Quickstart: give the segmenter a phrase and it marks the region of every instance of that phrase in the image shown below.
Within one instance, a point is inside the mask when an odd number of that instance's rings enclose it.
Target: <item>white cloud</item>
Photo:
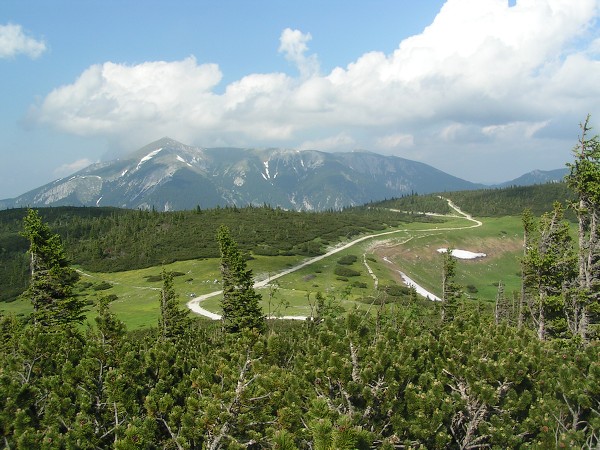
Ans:
[[[549,121],[544,121],[535,123],[531,122],[513,122],[496,125],[487,126],[482,128],[482,133],[487,136],[505,140],[515,140],[527,138],[531,138],[539,131],[548,125]]]
[[[319,64],[316,55],[306,55],[308,48],[307,43],[313,38],[309,32],[305,34],[298,30],[294,30],[287,28],[281,33],[280,40],[279,52],[283,53],[288,61],[295,63],[303,78],[307,78],[318,74],[319,70]]]
[[[421,152],[431,164],[460,161],[465,148],[482,153],[502,148],[512,165],[530,149],[539,149],[538,131],[569,116],[581,120],[588,112],[600,116],[600,62],[598,58],[598,40],[592,27],[599,14],[600,0],[520,0],[510,8],[506,0],[448,0],[432,23],[421,33],[403,40],[390,55],[375,51],[358,56],[355,61],[321,76],[317,56],[307,54],[311,34],[286,28],[281,34],[279,51],[300,70],[297,78],[282,73],[250,74],[226,86],[221,94],[216,91],[222,76],[216,64],[199,64],[194,57],[172,62],[149,62],[132,66],[108,62],[88,68],[74,83],[54,89],[33,112],[38,120],[74,134],[129,139],[135,136],[142,145],[153,137],[168,135],[188,143],[251,146],[259,145],[348,150],[360,143],[361,148],[391,150],[404,154]],[[557,152],[560,142],[554,148],[545,141],[544,149]]]
[[[27,36],[20,25],[10,24],[0,25],[0,58],[6,58],[13,57],[20,54],[24,54],[32,58],[38,58],[46,49],[46,43],[42,40],[37,40],[31,37]]]
[[[126,135],[133,132],[154,134],[192,125],[199,131],[221,122],[224,104],[215,101],[216,96],[211,91],[221,81],[221,73],[215,64],[198,64],[193,56],[180,61],[172,62],[150,62],[129,66],[110,62],[89,67],[73,84],[60,87],[52,91],[32,113],[39,121],[51,124],[65,131],[79,135]]]
[[[61,177],[69,175],[82,169],[92,164],[95,161],[85,158],[73,162],[64,164],[58,167],[54,171],[54,175]]]

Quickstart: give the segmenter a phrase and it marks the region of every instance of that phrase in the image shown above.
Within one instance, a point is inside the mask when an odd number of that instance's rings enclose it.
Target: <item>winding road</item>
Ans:
[[[258,288],[266,286],[273,281],[284,276],[292,273],[351,247],[359,243],[373,238],[416,230],[401,229],[381,233],[366,235],[331,249],[324,254],[306,260],[301,263],[255,283],[253,287]],[[432,216],[455,217],[461,217],[473,223],[473,225],[462,227],[434,228],[418,230],[419,232],[436,231],[445,231],[458,230],[478,227],[482,226],[482,222],[465,213],[450,200],[440,196],[439,198],[446,200],[448,204],[458,215],[449,215],[430,213],[423,213]],[[223,291],[219,290],[193,298],[187,303],[187,307],[193,312],[213,320],[220,320],[222,316],[207,310],[199,304],[203,301],[216,296],[221,295]],[[418,293],[435,297],[416,284],[405,275],[400,273],[407,284],[416,288]],[[307,316],[280,316],[274,317],[272,316],[268,318],[275,318],[293,320],[306,320]],[[376,279],[369,267],[368,272]]]

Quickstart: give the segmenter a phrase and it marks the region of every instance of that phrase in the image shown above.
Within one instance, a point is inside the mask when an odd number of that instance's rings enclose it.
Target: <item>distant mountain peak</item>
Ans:
[[[153,142],[147,145],[148,146],[164,146],[162,147],[171,146],[183,146],[184,144],[174,139],[167,136],[164,137]]]
[[[564,177],[568,174],[568,168],[560,168],[562,169],[548,170],[550,171],[535,169],[517,178],[499,185],[500,187],[515,186],[524,186],[564,181]]]

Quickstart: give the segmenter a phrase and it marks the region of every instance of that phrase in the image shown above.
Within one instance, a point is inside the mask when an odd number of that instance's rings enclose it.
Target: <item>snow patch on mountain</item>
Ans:
[[[192,165],[179,155],[178,156],[177,154],[176,159],[179,161],[186,164],[187,166],[192,167],[193,167]]]
[[[162,147],[160,148],[155,150],[151,152],[142,158],[141,159],[138,164],[134,170],[138,170],[141,165],[146,162],[150,160],[163,149]]]

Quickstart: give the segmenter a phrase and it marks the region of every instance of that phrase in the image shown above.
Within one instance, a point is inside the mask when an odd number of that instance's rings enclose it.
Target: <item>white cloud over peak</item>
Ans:
[[[23,30],[21,25],[10,24],[0,25],[0,58],[6,58],[13,57],[20,54],[24,54],[32,58],[38,58],[46,49],[46,43],[42,40],[37,40],[31,37],[27,36]]]
[[[510,8],[506,0],[448,0],[432,23],[419,34],[403,40],[390,55],[375,51],[357,56],[357,60],[321,76],[317,57],[308,53],[311,34],[287,28],[281,33],[279,51],[300,70],[298,78],[284,73],[250,74],[216,91],[222,74],[215,64],[199,64],[194,57],[172,62],[148,62],[136,65],[106,63],[88,68],[74,83],[54,89],[33,112],[39,121],[75,134],[130,138],[136,134],[141,144],[151,136],[167,135],[192,143],[204,145],[277,145],[348,150],[357,145],[377,152],[409,149],[418,157],[417,149],[435,166],[436,139],[444,143],[442,161],[447,171],[458,165],[465,145],[479,144],[479,153],[485,153],[487,144],[505,149],[503,156],[513,161],[528,151],[537,151],[536,132],[568,116],[579,121],[589,112],[600,117],[600,67],[598,39],[590,28],[599,14],[600,0],[520,0]],[[544,143],[558,164],[567,154]],[[549,155],[547,163],[556,164]]]

